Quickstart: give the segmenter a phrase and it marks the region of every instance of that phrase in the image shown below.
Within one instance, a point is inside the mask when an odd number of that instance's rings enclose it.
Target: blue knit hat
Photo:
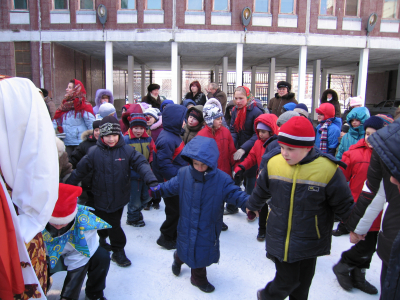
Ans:
[[[379,117],[375,116],[371,116],[371,117],[367,119],[364,123],[364,127],[365,131],[368,127],[375,129],[376,130],[378,130],[384,127],[384,123],[385,123],[383,119]]]
[[[307,119],[309,115],[308,108],[305,104],[301,103],[295,105],[294,111],[298,112],[299,114],[305,116]]]
[[[288,103],[283,106],[285,112],[286,111],[293,111],[296,106],[296,104],[292,102],[290,102]]]
[[[147,121],[145,115],[142,113],[133,113],[129,116],[131,117],[128,117],[129,123],[130,128],[137,127],[144,127],[146,130],[147,125]]]
[[[203,116],[206,123],[209,127],[212,127],[213,125],[214,120],[220,117],[222,117],[224,116],[219,107],[219,106],[214,103],[211,100],[207,101],[203,108]]]

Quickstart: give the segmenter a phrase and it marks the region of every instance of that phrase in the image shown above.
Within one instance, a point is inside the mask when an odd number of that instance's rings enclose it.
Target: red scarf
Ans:
[[[236,107],[234,107],[234,111],[236,108],[237,112],[237,115],[234,123],[234,127],[235,131],[239,132],[239,131],[244,129],[244,125],[246,120],[247,109],[251,104],[255,103],[255,99],[254,98],[251,94],[249,88],[244,86],[240,86],[245,89],[246,93],[247,101],[247,105],[240,109],[239,109]]]

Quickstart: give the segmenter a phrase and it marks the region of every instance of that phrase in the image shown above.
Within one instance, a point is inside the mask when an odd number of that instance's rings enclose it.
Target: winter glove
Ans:
[[[152,197],[155,199],[161,199],[161,188],[159,184],[152,186],[150,186],[151,196]]]
[[[235,173],[234,179],[235,183],[239,182],[239,183],[243,181],[244,177],[245,168],[241,165],[239,165],[237,166],[241,169]]]
[[[240,160],[245,153],[245,151],[246,150],[240,149],[236,151],[233,156],[234,160],[236,161]]]

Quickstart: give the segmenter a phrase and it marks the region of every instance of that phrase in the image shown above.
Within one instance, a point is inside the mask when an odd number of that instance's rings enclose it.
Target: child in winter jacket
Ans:
[[[157,179],[161,182],[168,180],[175,176],[182,167],[187,166],[187,162],[181,158],[181,152],[184,146],[181,136],[183,128],[184,120],[186,113],[186,109],[184,106],[175,104],[168,104],[162,113],[164,130],[160,133],[155,143],[156,147],[153,152],[153,160],[152,167]],[[160,228],[161,234],[157,242],[157,244],[169,250],[176,248],[177,227],[179,218],[179,196],[173,196],[171,197],[164,197],[166,219]]]
[[[369,110],[365,107],[356,107],[349,112],[346,117],[347,122],[349,125],[349,129],[348,133],[343,136],[337,153],[336,158],[340,160],[342,157],[343,153],[349,149],[351,145],[356,144],[359,140],[364,138],[365,132],[363,125],[364,123],[370,116]]]
[[[288,295],[290,299],[307,299],[309,290],[315,271],[317,257],[329,254],[331,245],[331,230],[334,220],[334,214],[339,215],[343,220],[347,218],[353,204],[352,196],[342,171],[336,166],[343,164],[332,156],[322,153],[318,148],[314,147],[315,133],[311,123],[303,117],[294,117],[281,126],[278,136],[278,140],[281,149],[275,149],[269,153],[269,159],[258,178],[256,186],[246,205],[247,209],[254,211],[261,209],[267,199],[272,198],[269,202],[270,210],[267,222],[266,239],[266,249],[268,254],[275,258],[276,276],[265,288],[258,291],[258,299],[285,299]]]
[[[174,254],[174,260],[172,268],[173,275],[179,276],[182,264],[186,263],[191,269],[191,284],[208,293],[214,291],[214,286],[208,282],[206,274],[206,267],[219,261],[220,256],[219,245],[219,238],[221,231],[224,207],[224,202],[227,201],[244,210],[248,195],[235,185],[230,176],[217,168],[219,153],[217,144],[214,139],[201,136],[197,136],[187,144],[182,152],[182,158],[191,164],[180,169],[175,177],[166,182],[161,184],[161,195],[168,197],[179,195],[180,216],[178,225],[177,250]]]
[[[94,202],[95,214],[100,218],[110,224],[112,228],[98,232],[100,239],[100,245],[113,251],[112,260],[122,267],[130,266],[131,262],[126,256],[124,250],[126,243],[126,237],[121,226],[121,219],[124,207],[130,201],[130,173],[131,169],[140,174],[146,184],[152,188],[158,186],[158,182],[152,171],[148,162],[142,154],[136,151],[133,147],[126,145],[121,133],[119,122],[112,116],[108,116],[103,118],[100,124],[100,137],[97,142],[96,146],[90,148],[87,155],[79,162],[76,168],[66,182],[68,184],[76,185],[86,177],[89,173],[93,171],[92,184],[92,191],[95,198]],[[111,243],[111,247],[105,242],[108,236]]]
[[[203,127],[204,120],[203,117],[203,106],[201,105],[191,106],[187,111],[186,116],[187,124],[185,124],[184,129],[185,131],[183,135],[183,141],[185,145],[198,134],[198,133]]]
[[[155,145],[151,137],[148,136],[146,132],[147,121],[144,114],[133,113],[128,119],[130,123],[130,127],[124,138],[125,143],[130,146],[134,147],[136,151],[142,154],[150,164],[152,161]],[[126,224],[136,227],[143,227],[145,224],[141,211],[151,199],[148,193],[148,188],[139,174],[133,170],[131,170],[131,185],[130,200],[127,209],[127,219]]]
[[[339,284],[346,290],[350,290],[355,287],[369,294],[377,294],[378,290],[375,287],[365,280],[365,269],[369,269],[372,258],[375,251],[381,221],[382,211],[375,220],[371,227],[364,231],[369,231],[364,240],[362,240],[348,250],[343,252],[339,261],[332,269],[337,277]],[[342,171],[347,180],[355,202],[357,202],[358,198],[361,193],[366,180],[371,157],[373,149],[371,145],[368,141],[369,136],[384,126],[384,120],[376,116],[372,116],[364,122],[365,138],[360,140],[355,144],[350,146],[349,150],[343,153],[342,160],[347,166],[346,170],[342,167]],[[339,225],[336,231],[340,231]]]
[[[322,103],[316,110],[318,117],[318,121],[319,123],[316,129],[315,146],[322,151],[321,152],[330,154],[334,156],[335,155],[337,146],[338,146],[342,123],[340,118],[335,117],[335,108],[333,104],[327,103]]]
[[[261,160],[265,150],[264,146],[265,142],[273,136],[278,134],[279,129],[276,124],[278,119],[276,115],[272,114],[262,114],[256,118],[254,126],[258,137],[258,139],[243,162],[240,163],[235,169],[235,182],[237,181],[241,182],[243,179],[243,175],[245,171],[256,165],[259,169]],[[266,203],[260,211],[259,220],[259,227],[258,231],[257,240],[261,241],[265,241],[266,227],[266,221],[268,213],[268,206]],[[252,219],[250,215],[249,221],[253,221],[256,219]]]
[[[96,91],[95,100],[95,104],[97,104],[93,107],[93,111],[95,115],[99,114],[99,110],[102,105],[106,103],[110,103],[110,104],[114,105],[114,99],[113,95],[111,91],[107,89],[99,89]],[[116,112],[114,116],[116,119],[117,117]]]

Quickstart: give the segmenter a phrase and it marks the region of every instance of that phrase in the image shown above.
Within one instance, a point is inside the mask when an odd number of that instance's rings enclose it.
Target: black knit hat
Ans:
[[[160,85],[156,84],[150,84],[147,89],[148,89],[148,91],[150,94],[153,90],[160,89]]]
[[[344,123],[341,128],[341,131],[347,133],[348,133],[350,126],[346,123]]]
[[[367,119],[364,123],[364,127],[365,131],[368,127],[375,129],[376,130],[378,130],[384,127],[384,121],[382,118],[375,116],[371,116],[371,117]]]
[[[101,121],[102,120],[95,120],[92,125],[93,127],[93,129],[99,128]]]
[[[280,81],[277,83],[277,87],[278,89],[282,87],[286,87],[289,93],[291,89],[291,84],[288,82],[284,81]]]
[[[120,135],[121,131],[120,125],[117,119],[113,116],[107,116],[102,119],[99,127],[100,129],[100,137],[106,136],[109,135]]]

